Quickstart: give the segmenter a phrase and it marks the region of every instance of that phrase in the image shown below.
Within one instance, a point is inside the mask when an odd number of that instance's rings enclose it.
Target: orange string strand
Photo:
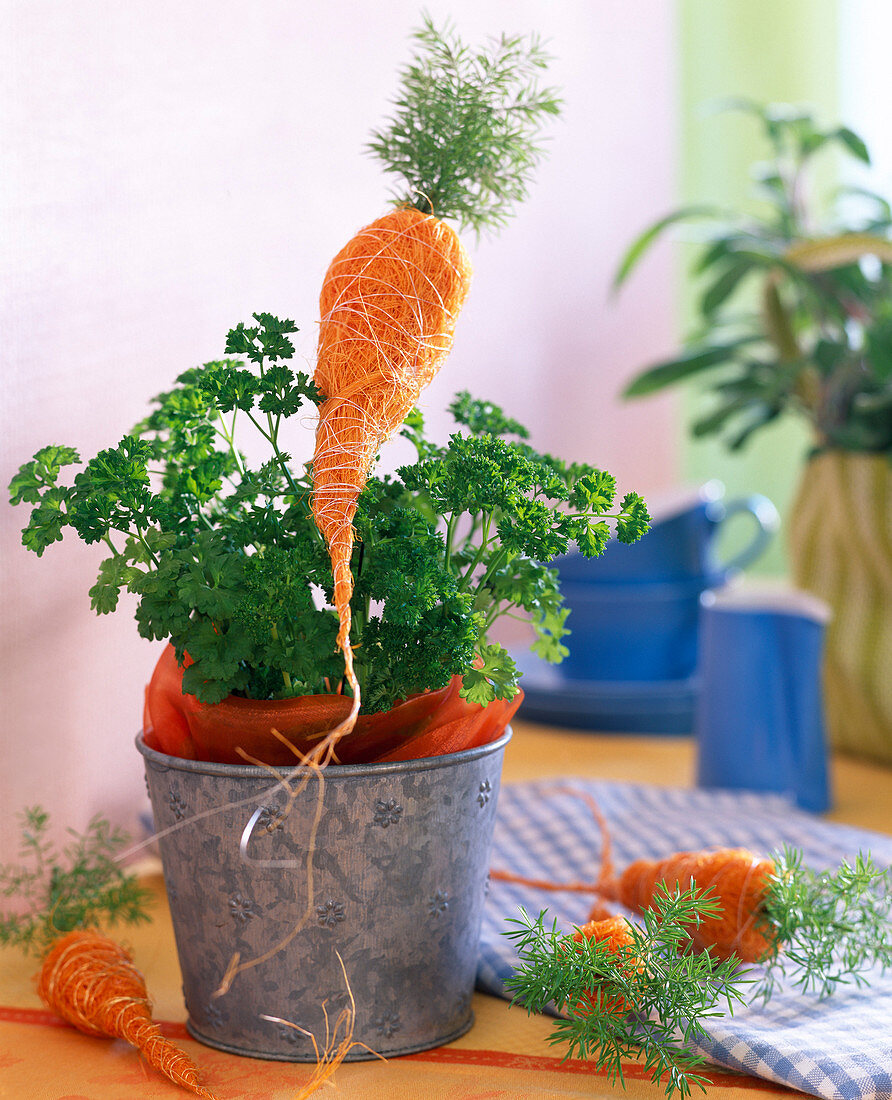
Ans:
[[[612,855],[611,839],[607,822],[595,800],[586,792],[570,787],[558,786],[543,793],[573,797],[582,800],[588,806],[598,826],[601,839],[601,854],[598,878],[592,882],[579,882],[561,883],[550,880],[524,877],[502,869],[490,869],[490,877],[495,880],[508,882],[548,891],[599,894],[610,900],[616,900],[616,881]]]

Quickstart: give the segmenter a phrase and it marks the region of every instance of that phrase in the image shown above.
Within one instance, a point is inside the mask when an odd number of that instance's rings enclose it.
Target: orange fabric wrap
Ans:
[[[309,752],[323,735],[345,718],[351,708],[351,698],[340,695],[313,695],[282,700],[258,701],[231,696],[217,704],[205,704],[182,691],[182,669],[177,663],[174,648],[169,644],[162,654],[146,689],[143,730],[146,744],[157,751],[184,758],[236,764],[247,763],[239,748],[258,761],[277,766],[296,764],[298,757],[271,732],[276,729],[301,753]],[[455,675],[445,688],[409,697],[386,712],[359,716],[354,731],[337,742],[337,761],[347,764],[407,760],[456,752],[489,743],[501,734],[524,698],[521,691],[510,701],[497,700],[485,707],[460,697],[461,678]]]

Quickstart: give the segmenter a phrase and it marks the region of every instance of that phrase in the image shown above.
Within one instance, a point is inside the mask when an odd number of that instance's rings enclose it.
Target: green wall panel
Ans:
[[[748,176],[749,166],[765,153],[756,120],[742,113],[719,113],[714,109],[720,100],[740,96],[764,102],[779,101],[810,105],[824,121],[838,118],[837,0],[678,0],[679,19],[681,176],[680,193],[682,203],[708,201],[723,206],[755,208]],[[743,451],[731,454],[717,440],[693,441],[686,433],[682,449],[682,477],[693,483],[718,478],[726,484],[729,496],[758,491],[770,497],[785,516],[810,439],[806,427],[786,420],[758,434]],[[693,290],[689,274],[691,244],[683,249],[682,331],[691,331]],[[780,539],[752,571],[776,575],[786,571],[783,528]],[[695,390],[688,389],[681,405],[686,425],[706,404]],[[824,183],[832,183],[833,164],[826,163]],[[740,530],[729,532],[730,542],[741,536]]]

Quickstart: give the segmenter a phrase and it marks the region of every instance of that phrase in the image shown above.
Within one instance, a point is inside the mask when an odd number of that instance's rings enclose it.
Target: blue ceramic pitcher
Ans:
[[[830,608],[815,596],[790,588],[764,587],[703,594],[700,624],[700,687],[695,720],[698,749],[698,781],[701,786],[750,789],[786,794],[807,810],[826,811],[829,801],[821,674],[821,660],[825,625],[830,616]]]

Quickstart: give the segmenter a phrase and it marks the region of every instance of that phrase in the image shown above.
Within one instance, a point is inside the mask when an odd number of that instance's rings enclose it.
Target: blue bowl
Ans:
[[[681,582],[664,583],[590,584],[563,583],[561,588],[571,612],[566,622],[571,634],[564,642],[571,652],[559,666],[566,677],[583,681],[682,681],[692,676],[697,667],[699,603],[701,593],[715,584],[715,578],[701,576]]]

